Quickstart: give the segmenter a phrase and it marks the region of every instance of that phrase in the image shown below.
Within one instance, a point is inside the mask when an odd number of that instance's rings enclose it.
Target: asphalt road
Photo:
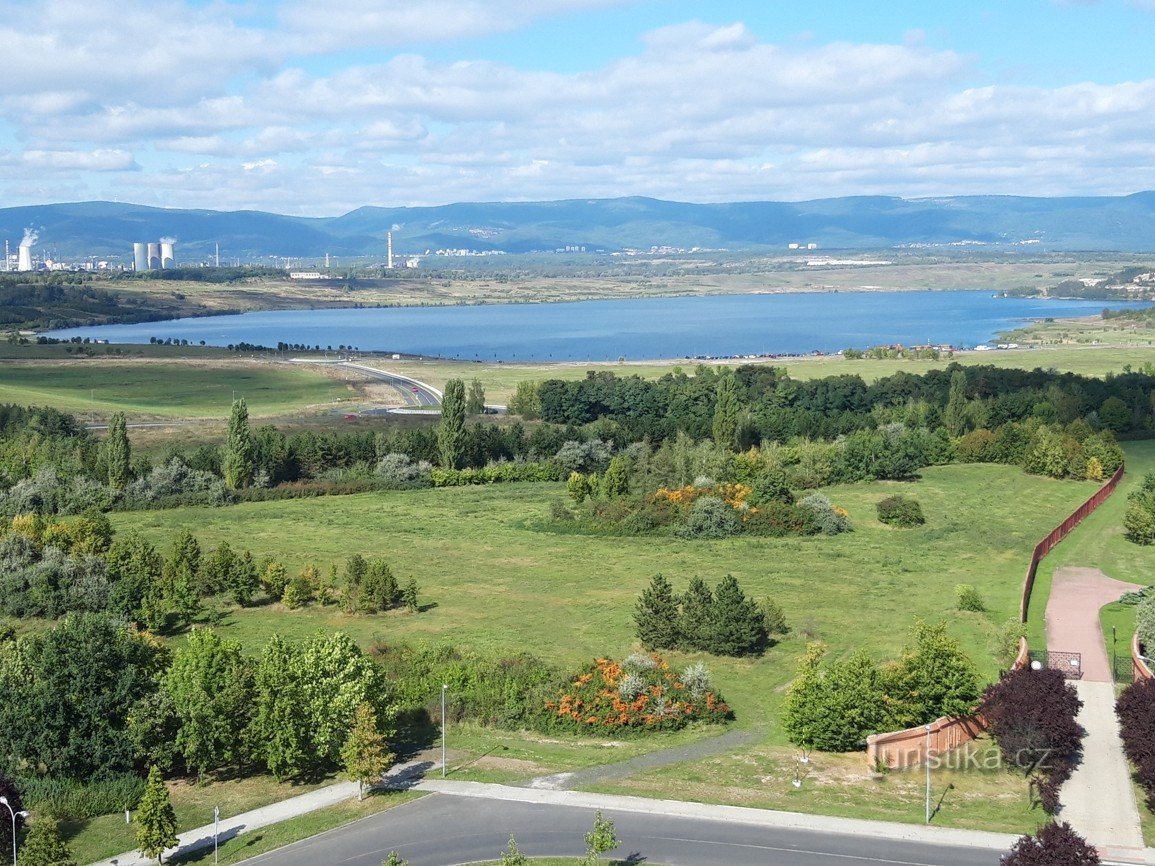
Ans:
[[[441,395],[430,387],[407,377],[355,363],[344,362],[340,365],[357,371],[371,378],[376,379],[392,386],[403,396],[407,405],[414,406],[434,407],[440,405]]]
[[[497,858],[512,833],[527,856],[579,856],[584,854],[584,835],[593,824],[593,809],[433,794],[342,828],[246,861],[263,866],[378,866],[394,849],[413,866],[447,866]],[[971,848],[949,847],[792,830],[766,828],[717,821],[606,811],[602,815],[613,820],[621,845],[603,860],[690,866],[862,866],[996,866],[999,852]]]

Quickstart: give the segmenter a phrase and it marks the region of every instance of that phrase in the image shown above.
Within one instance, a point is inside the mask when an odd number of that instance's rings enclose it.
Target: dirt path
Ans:
[[[535,778],[526,783],[525,787],[538,789],[565,790],[579,789],[596,783],[621,779],[648,770],[720,754],[758,741],[762,736],[760,732],[735,730],[716,737],[645,754],[623,762],[592,767],[571,773],[562,773]]]
[[[1046,611],[1047,650],[1082,653],[1083,678],[1074,685],[1083,704],[1077,720],[1085,731],[1081,761],[1062,789],[1060,817],[1108,856],[1126,857],[1143,848],[1139,817],[1114,711],[1115,690],[1099,620],[1100,608],[1126,592],[1140,587],[1109,578],[1096,568],[1067,567],[1056,569]]]

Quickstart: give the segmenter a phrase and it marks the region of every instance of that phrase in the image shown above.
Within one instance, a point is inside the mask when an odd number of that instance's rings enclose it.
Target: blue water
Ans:
[[[645,359],[824,352],[894,343],[975,346],[1032,318],[1098,315],[1106,302],[1092,301],[997,298],[984,291],[758,294],[587,301],[570,303],[279,311],[51,331],[51,337],[92,337],[120,343],[148,343],[151,337],[181,339],[219,347],[243,342],[273,347],[279,342],[372,350],[486,361]],[[1133,306],[1112,301],[1111,307]]]

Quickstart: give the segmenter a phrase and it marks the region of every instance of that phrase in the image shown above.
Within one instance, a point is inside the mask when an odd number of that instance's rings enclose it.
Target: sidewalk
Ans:
[[[1138,586],[1111,579],[1097,569],[1068,567],[1056,569],[1045,615],[1048,649],[1081,653],[1083,677],[1074,684],[1083,705],[1077,720],[1085,731],[1082,760],[1061,790],[1059,819],[1069,823],[1107,858],[1124,859],[1140,856],[1144,848],[1138,811],[1114,711],[1115,690],[1099,619],[1100,608]]]
[[[358,794],[358,785],[354,782],[341,782],[235,816],[222,816],[219,825],[219,842],[223,843],[241,834],[293,818],[355,798]],[[211,824],[179,834],[177,846],[164,851],[165,861],[177,854],[186,854],[207,848],[211,850],[214,844],[214,825]],[[418,760],[399,765],[386,774],[384,785],[407,786],[415,778],[433,768],[428,761]],[[139,851],[129,851],[91,866],[155,866],[156,860],[142,857]]]

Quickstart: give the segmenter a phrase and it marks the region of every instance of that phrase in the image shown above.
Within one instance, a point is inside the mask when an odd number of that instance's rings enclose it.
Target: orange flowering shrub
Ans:
[[[549,727],[579,733],[612,730],[619,733],[630,730],[677,730],[697,720],[720,722],[733,718],[733,712],[714,690],[695,693],[672,672],[661,657],[654,655],[649,657],[653,663],[624,669],[619,663],[604,658],[598,659],[581,671],[556,698],[545,701],[545,718]]]
[[[722,483],[711,486],[698,486],[691,484],[684,487],[671,490],[663,487],[658,489],[651,498],[655,502],[667,501],[677,505],[692,506],[697,499],[703,496],[713,496],[721,499],[736,510],[743,510],[747,507],[745,503],[746,498],[752,493],[752,488],[747,485],[739,483]]]

